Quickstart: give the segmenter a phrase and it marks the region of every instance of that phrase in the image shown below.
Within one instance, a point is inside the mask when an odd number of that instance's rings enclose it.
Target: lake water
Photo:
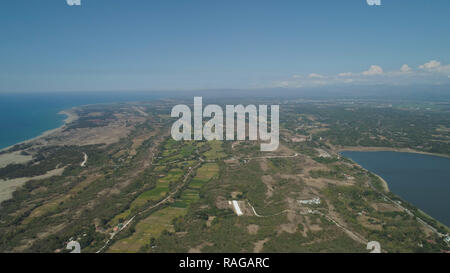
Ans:
[[[387,181],[390,191],[396,194],[417,207],[439,221],[450,227],[450,158],[412,153],[391,152],[387,151],[373,152],[365,152],[345,151],[340,154],[351,159],[366,169],[380,176]]]

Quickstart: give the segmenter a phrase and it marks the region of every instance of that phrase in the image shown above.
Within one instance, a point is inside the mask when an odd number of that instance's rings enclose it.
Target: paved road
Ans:
[[[309,212],[303,212],[291,210],[287,209],[275,214],[269,215],[264,215],[264,216],[257,213],[253,206],[251,205],[249,201],[247,201],[249,206],[251,207],[256,217],[269,217],[278,215],[283,213],[292,212],[297,214],[298,213],[302,215],[313,214],[318,214],[324,217],[346,232],[351,238],[363,244],[367,244],[369,241],[362,236],[352,231],[340,224],[336,221],[327,215],[321,212],[316,210],[312,210]]]
[[[269,156],[254,157],[242,158],[240,159],[245,159],[249,160],[254,159],[265,159],[282,158],[291,158],[299,156],[298,152],[293,155],[289,155]]]
[[[81,167],[85,167],[86,164],[88,159],[88,155],[86,153],[82,153],[84,154],[84,159],[82,163],[80,165]]]
[[[408,209],[403,206],[397,202],[393,200],[386,195],[382,192],[378,191],[372,184],[370,181],[369,177],[368,179],[368,183],[370,187],[381,195],[387,200],[394,204],[396,206],[404,211],[409,215],[416,218],[419,223],[420,223],[429,229],[440,237],[446,236],[445,235],[437,231],[437,229],[433,227],[420,218],[418,217]]]

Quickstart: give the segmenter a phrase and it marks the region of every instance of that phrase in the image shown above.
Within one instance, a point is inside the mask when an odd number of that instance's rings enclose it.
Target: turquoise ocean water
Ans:
[[[7,147],[37,136],[48,130],[56,128],[62,125],[66,116],[57,114],[62,110],[77,106],[88,104],[136,101],[144,101],[153,100],[161,96],[155,93],[143,92],[137,92],[131,93],[123,92],[119,93],[111,92],[79,92],[75,93],[42,93],[38,94],[34,93],[26,94],[0,94],[0,149]]]

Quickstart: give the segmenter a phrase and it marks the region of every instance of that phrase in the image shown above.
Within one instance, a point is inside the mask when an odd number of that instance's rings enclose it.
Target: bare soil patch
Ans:
[[[255,224],[251,224],[247,226],[247,230],[250,235],[256,235],[258,233],[259,227],[259,226]]]
[[[188,253],[201,253],[201,249],[206,246],[212,246],[213,244],[209,242],[204,242],[199,245],[193,248],[190,248],[188,251]]]
[[[270,238],[266,238],[263,240],[261,240],[254,243],[254,247],[253,252],[256,253],[260,253],[262,250],[264,246],[264,244],[270,240]]]

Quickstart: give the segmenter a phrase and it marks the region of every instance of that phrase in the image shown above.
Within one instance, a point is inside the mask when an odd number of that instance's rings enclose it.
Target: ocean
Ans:
[[[388,184],[390,191],[403,198],[434,218],[446,225],[450,226],[450,165],[450,158],[414,153],[407,153],[383,151],[379,152],[365,152],[345,151],[340,154],[351,159],[366,169],[382,177]]]
[[[162,93],[140,92],[76,92],[72,93],[44,93],[12,94],[10,93],[0,94],[0,126],[1,130],[0,137],[0,149],[7,147],[38,136],[44,132],[61,126],[64,122],[66,116],[57,113],[63,110],[76,106],[89,104],[104,103],[139,101],[147,101],[157,99],[162,97]]]

